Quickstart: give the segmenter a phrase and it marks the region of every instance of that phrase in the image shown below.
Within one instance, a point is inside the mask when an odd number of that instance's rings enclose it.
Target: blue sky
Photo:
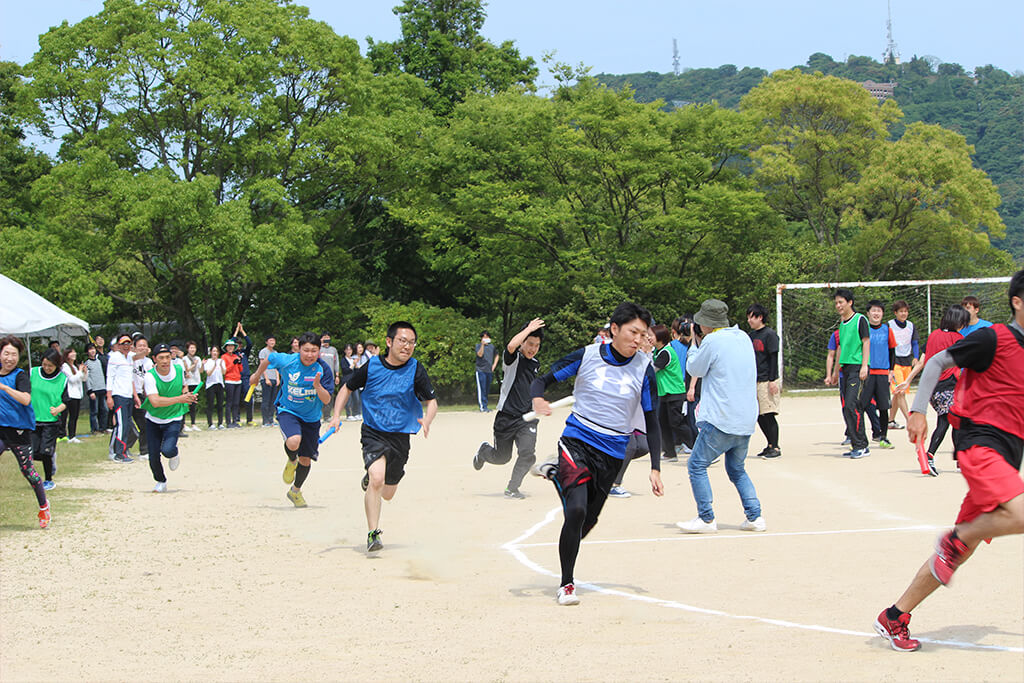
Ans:
[[[750,0],[491,0],[483,33],[493,41],[513,39],[522,53],[537,58],[554,50],[558,61],[592,66],[595,73],[669,72],[672,68],[672,38],[678,39],[682,67],[713,67],[726,64],[774,69],[803,64],[810,54],[821,51],[840,61],[851,54],[880,58],[886,45],[886,1],[838,2],[827,0],[778,0],[772,3]],[[943,0],[892,0],[894,37],[905,60],[915,54],[938,56],[942,61],[959,63],[968,70],[990,63],[1008,71],[1024,70],[1024,3],[1001,0],[976,0],[966,3]],[[102,9],[102,0],[46,0],[34,3],[17,0],[0,0],[0,59],[26,63],[37,48],[37,36],[63,20],[73,23]],[[398,0],[306,0],[312,17],[327,22],[339,33],[358,39],[365,49],[365,36],[387,41],[400,36],[399,20],[390,10]]]

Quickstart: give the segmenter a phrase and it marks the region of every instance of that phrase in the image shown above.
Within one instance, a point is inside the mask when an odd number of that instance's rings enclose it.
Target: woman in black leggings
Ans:
[[[207,377],[205,386],[207,391],[206,400],[206,409],[209,429],[224,429],[223,416],[225,394],[224,383],[224,364],[220,356],[220,348],[214,345],[210,350],[210,357],[204,363],[204,367]],[[217,427],[213,423],[213,416],[214,404],[216,404],[217,418]]]

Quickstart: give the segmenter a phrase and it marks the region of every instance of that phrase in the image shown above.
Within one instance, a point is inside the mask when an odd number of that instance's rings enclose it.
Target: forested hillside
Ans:
[[[904,114],[902,125],[893,126],[893,136],[901,136],[906,125],[915,122],[934,123],[962,134],[975,149],[973,160],[998,187],[1003,202],[998,210],[1007,228],[1006,237],[994,244],[1010,251],[1018,258],[1024,257],[1024,74],[1012,75],[991,65],[975,68],[973,73],[956,63],[940,63],[932,58],[915,57],[902,64],[883,64],[868,57],[852,56],[842,63],[823,53],[815,53],[798,69],[811,73],[816,71],[857,81],[896,82],[895,98]],[[716,68],[690,69],[677,76],[652,72],[620,75],[598,74],[596,79],[616,89],[628,85],[635,90],[635,98],[643,103],[663,99],[670,108],[715,100],[723,107],[737,108],[740,98],[769,75],[764,69],[724,65]]]

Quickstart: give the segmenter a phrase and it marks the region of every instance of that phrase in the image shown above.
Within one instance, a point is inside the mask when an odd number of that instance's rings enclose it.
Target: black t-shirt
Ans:
[[[974,445],[989,447],[1001,454],[1008,463],[1020,471],[1024,454],[1024,440],[1005,431],[989,425],[975,423],[968,419],[962,418],[956,444],[958,451]],[[992,328],[983,328],[973,332],[947,349],[957,366],[977,372],[984,372],[990,367],[995,358],[998,343],[997,334]],[[1009,328],[1019,344],[1024,347],[1024,335],[1011,326]],[[1024,371],[1018,379],[1024,383]]]
[[[417,363],[414,379],[414,390],[417,400],[426,401],[435,399],[435,395],[431,381],[423,364],[418,362]],[[367,381],[369,363],[365,363],[354,371],[344,384],[351,390],[357,390],[365,387]],[[405,366],[394,366],[387,362],[385,356],[379,356],[383,368],[390,370],[395,370]]]
[[[778,377],[778,362],[779,340],[777,333],[772,329],[766,326],[756,330],[752,330],[748,332],[754,348],[758,382],[775,381]]]
[[[506,348],[503,352],[504,376],[502,381],[497,409],[501,413],[506,413],[516,417],[520,417],[533,409],[530,387],[539,372],[540,364],[536,358],[526,358],[518,350],[514,353],[509,353]]]

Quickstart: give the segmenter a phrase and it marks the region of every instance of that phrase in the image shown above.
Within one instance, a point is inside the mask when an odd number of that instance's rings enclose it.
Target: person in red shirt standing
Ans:
[[[953,528],[939,537],[934,554],[922,566],[904,593],[891,607],[882,610],[873,627],[897,651],[915,651],[921,643],[909,637],[910,612],[941,585],[949,585],[955,570],[967,560],[983,540],[990,542],[995,537],[1024,533],[1024,483],[1019,474],[1024,453],[1024,283],[1024,269],[1012,276],[1008,298],[1014,316],[1010,324],[998,324],[977,331],[931,357],[926,363],[908,422],[907,431],[911,443],[923,440],[927,432],[926,414],[928,397],[944,372],[956,367],[962,368],[949,416],[950,422],[957,431],[956,447],[961,470],[969,487]]]

